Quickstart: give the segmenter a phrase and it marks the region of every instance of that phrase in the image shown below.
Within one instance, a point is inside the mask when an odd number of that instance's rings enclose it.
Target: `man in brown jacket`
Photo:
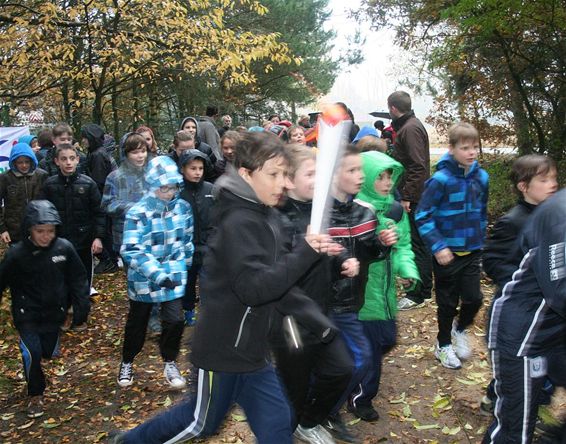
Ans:
[[[414,213],[424,189],[425,182],[430,176],[429,138],[426,130],[420,120],[416,118],[412,106],[410,95],[403,91],[396,91],[387,98],[389,111],[392,118],[392,125],[397,134],[394,145],[393,157],[405,167],[405,174],[400,183],[398,188],[401,198],[401,204],[408,214],[411,228],[411,241],[416,263],[421,275],[421,284],[399,301],[399,310],[406,310],[422,306],[425,299],[431,298],[432,282],[432,266],[431,255],[420,237],[414,218]]]

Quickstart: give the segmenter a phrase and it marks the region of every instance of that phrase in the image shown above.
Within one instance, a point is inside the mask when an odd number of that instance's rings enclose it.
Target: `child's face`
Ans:
[[[190,141],[180,141],[175,148],[176,153],[179,158],[181,157],[184,152],[190,149],[194,149],[195,145],[194,140]]]
[[[65,149],[60,151],[58,156],[54,159],[55,163],[61,171],[64,176],[69,176],[75,173],[77,166],[79,162],[79,157],[75,151],[70,149]]]
[[[25,156],[20,156],[14,160],[14,164],[18,172],[22,174],[26,174],[30,171],[31,167],[31,160],[29,157]]]
[[[188,181],[198,183],[202,178],[204,174],[204,163],[202,159],[195,159],[185,164],[182,170],[183,177]]]
[[[470,167],[474,162],[477,158],[479,149],[479,140],[471,139],[462,139],[453,146],[451,144],[449,147],[449,154],[453,156],[457,163],[465,167]]]
[[[232,162],[234,161],[235,153],[235,145],[234,141],[227,138],[224,138],[221,145],[222,152],[224,157],[227,161]]]
[[[525,201],[534,205],[538,205],[554,194],[558,190],[557,175],[557,171],[553,169],[546,174],[538,174],[533,177],[529,183],[521,182],[517,185],[519,189],[523,194]]]
[[[127,153],[127,159],[135,166],[140,167],[144,166],[147,159],[147,150],[146,146],[141,146]]]
[[[285,188],[288,184],[287,171],[288,165],[283,157],[279,156],[270,159],[265,162],[260,169],[251,171],[242,167],[239,169],[239,173],[244,180],[250,185],[261,202],[267,206],[276,206],[283,194]]]
[[[351,154],[344,157],[334,179],[334,184],[337,191],[349,195],[354,195],[358,193],[363,183],[364,177],[362,169],[362,161],[360,155]]]
[[[292,180],[293,188],[289,191],[289,195],[297,200],[304,201],[311,201],[313,198],[315,181],[316,167],[315,161],[312,159],[308,159],[302,162],[302,163],[295,173],[293,181]]]
[[[168,202],[174,198],[179,190],[179,185],[174,184],[176,185],[165,185],[160,187],[155,191],[156,197],[163,201]]]
[[[60,144],[67,143],[72,144],[72,134],[68,133],[61,133],[63,134],[57,136],[53,136],[52,140],[55,147],[56,149]]]
[[[374,182],[374,189],[376,193],[382,196],[387,196],[390,194],[393,185],[391,172],[387,170],[382,172],[376,179]]]
[[[56,236],[56,229],[55,225],[49,224],[45,224],[41,225],[35,225],[31,227],[30,234],[30,239],[34,245],[45,248],[49,246]]]
[[[188,132],[195,136],[197,132],[197,128],[196,123],[191,120],[189,120],[184,124],[183,129],[183,130]]]
[[[299,128],[295,128],[290,135],[289,139],[291,143],[295,143],[303,145],[305,144],[305,138],[304,131]]]
[[[143,131],[145,132],[141,132],[140,134],[145,140],[147,144],[147,149],[150,150],[152,149],[153,145],[153,139],[152,134],[148,131]]]
[[[39,143],[37,139],[33,139],[30,146],[34,152],[38,152],[40,149]]]

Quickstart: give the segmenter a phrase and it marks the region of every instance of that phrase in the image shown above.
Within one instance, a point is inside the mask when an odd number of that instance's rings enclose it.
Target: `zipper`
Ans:
[[[249,306],[248,306],[241,320],[238,333],[234,347],[237,348],[240,342],[243,329],[245,322],[247,317],[251,311],[251,307]]]
[[[393,319],[389,302],[389,296],[390,284],[392,275],[390,254],[388,254],[385,259],[386,263],[386,287],[385,296],[386,308],[389,319]]]

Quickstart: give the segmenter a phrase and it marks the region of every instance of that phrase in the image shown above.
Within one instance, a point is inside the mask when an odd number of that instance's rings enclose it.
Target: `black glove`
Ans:
[[[159,285],[164,288],[169,289],[173,289],[180,284],[176,283],[178,282],[174,282],[169,278],[164,279]]]

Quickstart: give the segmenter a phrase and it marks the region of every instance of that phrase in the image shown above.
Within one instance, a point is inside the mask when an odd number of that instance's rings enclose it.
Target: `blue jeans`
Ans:
[[[267,365],[262,370],[246,373],[238,373],[216,372],[199,369],[196,394],[195,392],[176,406],[140,425],[127,433],[124,438],[124,443],[141,444],[156,444],[181,442],[196,437],[208,436],[215,433],[233,403],[239,404],[244,410],[250,427],[256,437],[259,444],[292,444],[291,416],[290,409],[272,365]]]
[[[358,313],[348,313],[336,314],[332,313],[331,319],[339,329],[353,360],[354,366],[350,382],[346,390],[335,406],[331,413],[333,415],[337,414],[344,403],[356,386],[358,386],[366,374],[371,364],[372,354],[369,342],[364,332],[362,322],[358,320]]]
[[[45,376],[42,370],[41,363],[41,359],[51,359],[54,354],[58,352],[59,342],[59,330],[51,332],[42,332],[29,329],[19,330],[20,340],[20,347],[29,397],[30,396],[42,395],[46,386]]]
[[[378,394],[381,375],[382,362],[384,355],[388,353],[396,344],[396,325],[395,320],[376,320],[374,321],[361,321],[363,325],[364,331],[369,341],[372,351],[372,360],[367,372],[358,386],[354,390],[350,399],[351,404],[356,407],[363,406],[371,406],[373,398]]]

